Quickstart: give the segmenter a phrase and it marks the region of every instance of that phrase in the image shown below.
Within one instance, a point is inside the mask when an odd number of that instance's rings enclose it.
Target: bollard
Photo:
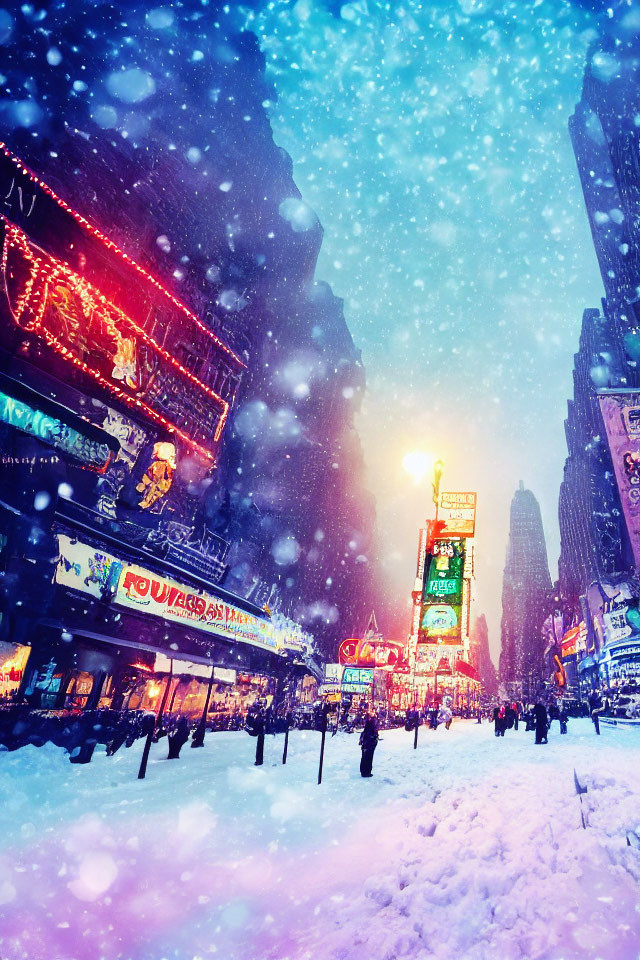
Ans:
[[[417,749],[418,739],[419,722],[417,718],[415,722],[414,743],[414,749]]]
[[[327,715],[326,704],[323,709],[321,733],[321,744],[318,775],[318,785],[320,785],[322,781],[323,762],[324,754],[327,725]]]
[[[284,743],[282,760],[282,764],[285,765],[287,761],[289,730],[290,720],[287,715],[286,720]]]
[[[152,727],[147,734],[138,775],[138,779],[145,779],[146,771],[150,750],[154,733],[154,727]]]

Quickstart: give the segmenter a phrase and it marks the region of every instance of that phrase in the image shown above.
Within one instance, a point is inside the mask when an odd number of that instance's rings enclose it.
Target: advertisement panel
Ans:
[[[440,526],[439,531],[441,536],[473,537],[475,533],[475,525],[477,494],[473,492],[441,492],[439,496],[437,515]]]
[[[640,392],[626,391],[599,391],[599,400],[612,459],[617,484],[636,566],[640,566]]]
[[[374,668],[345,667],[343,672],[341,689],[343,693],[366,694],[370,693],[374,680]]]
[[[419,642],[446,643],[460,643],[462,627],[462,609],[464,590],[465,546],[463,540],[439,539],[432,544],[430,555],[425,566],[425,575],[420,622]]]
[[[99,599],[110,593],[113,603],[175,622],[181,622],[190,627],[235,641],[239,641],[272,650],[278,646],[272,622],[255,616],[204,591],[174,581],[164,576],[126,562],[63,535],[58,535],[59,557],[55,572],[55,582],[91,595]]]
[[[640,634],[640,612],[638,608],[638,602],[629,583],[622,580],[616,583],[602,581],[591,584],[587,591],[587,602],[592,621],[597,642],[597,652],[601,651],[605,646]]]

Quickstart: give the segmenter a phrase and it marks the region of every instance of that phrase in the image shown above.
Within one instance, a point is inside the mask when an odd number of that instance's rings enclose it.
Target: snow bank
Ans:
[[[417,752],[405,731],[385,732],[375,758],[373,780],[359,778],[357,737],[342,734],[327,741],[323,785],[316,786],[319,735],[293,731],[286,768],[281,765],[282,738],[267,738],[263,768],[252,766],[255,742],[242,733],[209,734],[204,750],[184,751],[179,763],[165,763],[166,745],[155,745],[145,781],[136,780],[141,743],[110,758],[99,752],[89,766],[73,766],[57,748],[30,748],[0,756],[0,951],[3,960],[288,960],[496,960],[636,960],[640,938],[640,850],[633,844],[640,827],[640,731],[607,728],[598,739],[589,721],[570,721],[568,737],[560,737],[555,723],[548,746],[536,746],[522,729],[496,741],[489,726],[457,721],[449,732],[421,730]],[[573,780],[574,768],[588,792],[578,799]]]

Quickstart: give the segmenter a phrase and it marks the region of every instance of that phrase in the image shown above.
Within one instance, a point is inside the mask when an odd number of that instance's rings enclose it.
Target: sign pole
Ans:
[[[285,720],[286,725],[285,728],[284,746],[283,749],[282,764],[285,765],[287,761],[288,745],[289,736],[290,720],[290,715],[288,711]]]
[[[327,726],[327,719],[328,713],[327,706],[326,703],[323,707],[321,735],[321,744],[318,775],[318,785],[320,785],[322,781],[323,763],[325,746],[325,742]]]

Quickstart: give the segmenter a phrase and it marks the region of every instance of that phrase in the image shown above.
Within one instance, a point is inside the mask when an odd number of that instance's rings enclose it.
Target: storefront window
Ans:
[[[16,644],[0,642],[0,701],[10,700],[16,693],[22,681],[25,668],[31,651],[30,647]]]
[[[67,688],[65,699],[65,709],[84,709],[86,705],[87,699],[93,687],[94,679],[91,673],[85,672],[79,672],[70,682]]]

